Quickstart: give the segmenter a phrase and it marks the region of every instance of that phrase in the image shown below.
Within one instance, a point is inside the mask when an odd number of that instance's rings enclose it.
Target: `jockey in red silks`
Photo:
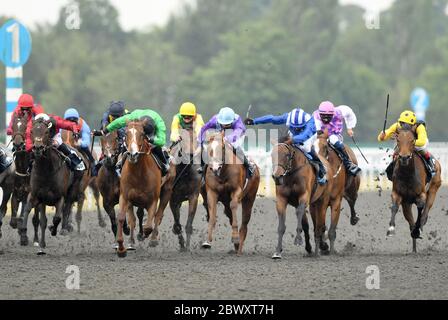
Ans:
[[[44,112],[42,106],[38,104],[34,104],[34,98],[29,94],[22,94],[19,99],[16,107],[12,115],[9,125],[7,129],[7,135],[12,135],[13,133],[12,129],[12,125],[16,116],[26,116],[27,122],[25,137],[25,143],[26,151],[30,152],[32,148],[31,132],[32,126],[32,121],[36,115]]]

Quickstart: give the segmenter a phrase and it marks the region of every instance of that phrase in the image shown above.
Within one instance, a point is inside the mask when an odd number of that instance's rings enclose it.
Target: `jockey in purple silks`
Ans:
[[[198,139],[202,151],[202,146],[206,138],[206,133],[208,130],[225,131],[225,140],[231,144],[233,148],[233,151],[238,158],[242,161],[244,166],[248,171],[251,177],[254,173],[254,168],[246,156],[241,146],[244,142],[246,128],[240,116],[236,114],[231,108],[222,108],[217,115],[213,116],[201,129]],[[201,156],[201,166],[198,171],[199,173],[203,173],[204,163]]]
[[[347,127],[347,132],[350,137],[353,137],[353,130],[358,122],[355,114],[351,108],[345,105],[335,107],[334,104],[328,101],[325,101],[320,104],[319,109],[314,112],[313,115],[315,122],[317,131],[321,131],[328,130],[329,138],[329,143],[337,150],[343,161],[344,166],[351,175],[356,176],[361,170],[357,165],[352,162],[348,155],[343,143],[343,136],[342,136],[344,125],[344,120]]]

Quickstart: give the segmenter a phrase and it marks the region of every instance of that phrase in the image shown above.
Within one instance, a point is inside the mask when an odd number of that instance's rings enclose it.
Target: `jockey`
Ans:
[[[337,150],[343,161],[345,167],[351,175],[356,176],[361,170],[357,165],[352,162],[347,152],[343,143],[343,138],[342,134],[344,125],[343,124],[343,119],[347,127],[347,134],[351,137],[353,137],[353,128],[355,128],[357,121],[356,115],[350,107],[343,105],[335,108],[334,104],[329,101],[323,101],[318,108],[313,114],[317,131],[321,131],[328,130],[329,138],[329,143]]]
[[[318,183],[322,185],[327,182],[326,174],[326,170],[314,148],[314,143],[317,137],[315,121],[313,117],[300,108],[296,108],[290,112],[279,116],[268,115],[253,119],[249,118],[245,120],[245,125],[271,124],[279,125],[286,124],[289,128],[289,133],[292,138],[294,146],[303,151],[307,157],[316,162],[319,166],[318,179]]]
[[[435,160],[431,153],[427,150],[428,142],[428,137],[425,123],[422,121],[417,121],[416,114],[412,111],[407,110],[402,112],[397,122],[392,125],[386,132],[382,131],[378,137],[378,141],[385,141],[389,139],[405,124],[410,125],[415,133],[416,137],[415,144],[415,149],[422,157],[425,161],[430,171],[432,177],[436,174],[435,165]],[[394,153],[393,161],[391,162],[386,170],[388,173],[388,177],[392,176],[396,153]]]
[[[153,145],[152,152],[157,158],[161,168],[162,176],[166,175],[169,169],[169,155],[161,148],[165,145],[166,139],[166,124],[158,113],[149,109],[137,109],[131,113],[116,119],[109,124],[102,132],[103,136],[108,133],[125,127],[128,121],[134,121],[136,120],[145,121],[144,131],[150,142]],[[120,163],[116,166],[121,167],[121,160]]]
[[[81,138],[81,143],[80,147],[81,151],[86,154],[91,164],[91,176],[97,176],[96,165],[96,161],[93,156],[90,150],[91,138],[91,130],[86,121],[79,116],[79,112],[74,108],[70,108],[65,111],[64,115],[64,119],[71,122],[76,124],[80,128]]]
[[[204,125],[203,119],[201,115],[196,112],[196,107],[193,103],[187,102],[180,107],[179,113],[174,116],[172,122],[170,139],[172,143],[178,142],[181,138],[181,130],[193,128],[196,136],[198,137],[200,133],[201,129]]]
[[[15,109],[12,114],[11,120],[7,129],[7,135],[13,135],[12,128],[15,116],[20,116],[27,115],[27,125],[25,137],[25,147],[27,152],[30,152],[32,148],[31,132],[32,126],[32,121],[36,115],[44,112],[43,108],[38,104],[34,104],[34,100],[32,96],[28,94],[22,94],[19,98],[18,103]]]
[[[66,130],[74,132],[75,134],[79,134],[80,130],[79,126],[73,122],[65,120],[55,115],[49,114],[41,113],[36,116],[35,120],[43,119],[45,121],[52,124],[50,131],[50,137],[52,138],[53,144],[60,152],[70,160],[70,169],[73,171],[81,171],[86,170],[82,160],[75,151],[69,147],[63,142],[61,137],[60,130]]]
[[[201,129],[198,139],[201,146],[201,150],[206,137],[206,132],[211,129],[220,131],[225,130],[225,140],[232,145],[234,154],[242,161],[244,166],[249,171],[249,176],[253,176],[255,169],[246,156],[241,146],[243,144],[246,130],[246,128],[240,116],[236,114],[233,109],[226,107],[220,110],[218,114],[212,117]],[[198,170],[199,173],[203,173],[204,165],[201,158],[201,166]]]

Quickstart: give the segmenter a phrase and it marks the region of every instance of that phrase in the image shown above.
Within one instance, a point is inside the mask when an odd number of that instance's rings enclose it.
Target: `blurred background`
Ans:
[[[251,116],[286,112],[299,105],[311,113],[323,99],[351,106],[358,115],[357,137],[364,145],[375,144],[378,132],[382,129],[387,94],[390,93],[390,125],[404,108],[410,108],[410,94],[415,87],[424,87],[429,94],[431,103],[426,116],[431,141],[445,141],[448,93],[448,33],[447,0],[389,0],[377,1],[347,0],[343,1],[325,0],[165,0],[149,1],[87,0],[59,1],[3,0],[0,5],[0,24],[15,17],[31,31],[33,46],[31,57],[24,67],[24,91],[34,95],[47,111],[61,115],[68,106],[76,106],[92,128],[98,127],[101,115],[111,100],[123,99],[129,108],[150,107],[160,112],[168,125],[182,102],[192,100],[207,119],[224,106],[234,107],[243,117],[252,104]],[[0,99],[4,105],[5,98],[3,66],[0,70]],[[73,6],[78,7],[80,22],[73,18]],[[0,112],[0,125],[4,128],[4,112]]]

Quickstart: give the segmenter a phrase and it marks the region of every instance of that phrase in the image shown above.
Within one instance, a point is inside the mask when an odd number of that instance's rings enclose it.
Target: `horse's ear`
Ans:
[[[329,136],[329,132],[328,128],[325,128],[324,132],[324,136],[328,138]]]

